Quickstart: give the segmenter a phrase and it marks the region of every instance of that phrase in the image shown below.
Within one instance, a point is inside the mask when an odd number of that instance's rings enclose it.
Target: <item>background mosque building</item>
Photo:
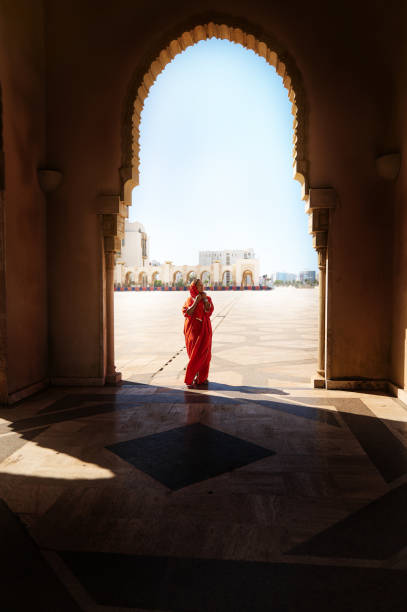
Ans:
[[[175,265],[170,261],[166,261],[162,264],[149,258],[149,239],[144,227],[140,222],[125,222],[125,236],[122,242],[121,251],[116,260],[115,269],[115,287],[142,286],[152,286],[159,283],[165,286],[187,285],[194,278],[200,278],[205,286],[246,286],[259,285],[259,261],[255,256],[254,249],[238,250],[204,251],[199,252],[199,265]]]
[[[246,250],[234,250],[212,251],[199,251],[199,265],[209,265],[217,261],[224,265],[229,265],[234,263],[240,259],[255,259],[254,249],[248,249]]]

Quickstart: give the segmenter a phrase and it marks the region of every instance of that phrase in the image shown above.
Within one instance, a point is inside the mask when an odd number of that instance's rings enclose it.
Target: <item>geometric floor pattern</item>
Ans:
[[[290,554],[299,555],[306,555],[322,557],[382,560],[388,559],[407,546],[407,484],[403,484],[368,504],[354,513],[303,543],[298,545],[289,551]]]
[[[261,612],[277,610],[283,612],[309,612],[313,610],[329,610],[333,612],[405,612],[406,606],[405,572],[391,570],[290,564],[262,563],[238,561],[182,558],[144,557],[95,553],[65,552],[61,554],[63,560],[98,604],[124,608],[154,610],[176,610],[182,612],[203,612],[212,611],[233,612]]]
[[[205,480],[273,455],[273,451],[216,430],[199,423],[195,423],[148,436],[118,443],[106,447],[111,451],[171,489],[177,490],[200,481]]]
[[[59,581],[53,570],[46,562],[38,547],[29,535],[19,519],[8,507],[3,500],[0,500],[0,541],[1,557],[0,566],[1,604],[0,609],[5,612],[19,612],[25,610],[54,610],[60,612],[80,612],[81,609],[70,594],[68,589]]]
[[[407,473],[403,450],[406,446],[407,411],[397,400],[380,396],[323,391],[285,390],[283,395],[237,388],[185,391],[175,388],[125,384],[117,389],[73,391],[50,390],[14,409],[12,422],[9,409],[2,411],[0,496],[26,526],[30,555],[22,543],[20,553],[29,558],[35,547],[48,564],[40,573],[38,594],[31,584],[30,597],[43,597],[45,584],[49,583],[48,593],[62,600],[55,609],[108,610],[132,609],[141,610],[297,610],[404,610],[407,591]],[[357,428],[346,416],[358,416]]]
[[[0,533],[4,610],[80,610],[92,612],[160,610],[164,612],[249,611],[296,612],[320,611],[398,612],[407,608],[407,409],[399,400],[380,394],[309,389],[309,370],[315,367],[316,331],[312,291],[287,292],[284,305],[278,292],[252,297],[244,295],[222,310],[219,297],[215,302],[213,359],[208,390],[185,390],[181,384],[186,358],[181,346],[172,356],[163,354],[167,340],[160,342],[156,359],[143,363],[138,341],[134,354],[122,354],[123,364],[128,363],[129,380],[117,388],[52,388],[11,408],[0,409]],[[168,313],[166,309],[150,330],[165,335]],[[141,363],[139,376],[134,364]]]

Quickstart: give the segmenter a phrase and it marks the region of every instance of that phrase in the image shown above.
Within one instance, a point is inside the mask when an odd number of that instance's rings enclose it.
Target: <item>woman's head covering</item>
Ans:
[[[196,285],[199,279],[194,279],[191,283],[189,288],[191,296],[194,298],[199,294],[199,292]]]

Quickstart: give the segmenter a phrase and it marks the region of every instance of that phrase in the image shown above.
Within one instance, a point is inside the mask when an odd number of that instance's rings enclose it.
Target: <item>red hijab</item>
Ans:
[[[195,282],[192,282],[190,285],[189,289],[190,291],[191,297],[195,299],[195,298],[199,293]]]
[[[195,317],[202,320],[205,313],[203,300],[201,300],[198,304],[194,312]],[[200,293],[198,290],[195,282],[192,282],[189,287],[191,298],[194,299]]]

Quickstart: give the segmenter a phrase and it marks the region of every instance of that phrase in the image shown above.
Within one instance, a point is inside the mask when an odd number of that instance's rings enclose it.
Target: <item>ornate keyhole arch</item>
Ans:
[[[301,183],[303,199],[307,197],[309,190],[307,150],[307,130],[308,114],[306,98],[300,74],[293,59],[276,40],[252,25],[242,24],[229,25],[212,21],[182,30],[180,35],[170,41],[147,65],[142,73],[139,69],[134,75],[130,85],[125,108],[122,139],[122,166],[120,170],[122,199],[126,205],[131,205],[131,192],[139,183],[140,146],[139,142],[141,113],[150,90],[158,76],[177,55],[196,43],[213,38],[227,40],[240,45],[264,58],[270,66],[273,66],[282,79],[282,84],[286,88],[292,111],[294,136],[293,141],[293,156],[294,178]]]
[[[314,247],[318,252],[320,275],[320,293],[318,373],[325,378],[326,374],[327,337],[326,330],[326,270],[330,209],[335,208],[336,198],[332,188],[310,189],[309,180],[309,167],[307,139],[308,135],[308,106],[301,75],[292,56],[279,43],[273,36],[250,24],[240,23],[236,19],[222,18],[219,22],[203,20],[178,29],[179,35],[168,36],[165,43],[155,45],[155,52],[141,63],[131,79],[124,107],[122,130],[122,164],[120,170],[120,196],[100,196],[99,214],[101,214],[104,240],[106,287],[106,381],[113,382],[121,377],[115,373],[114,354],[113,274],[115,254],[120,251],[121,240],[124,236],[124,219],[128,216],[127,207],[131,205],[132,191],[139,183],[139,145],[141,113],[150,89],[158,76],[177,55],[194,44],[214,37],[231,41],[255,52],[273,66],[282,79],[282,84],[286,88],[291,105],[293,118],[293,177],[302,185],[302,198],[306,204],[306,211],[310,216],[309,228],[312,234]]]

